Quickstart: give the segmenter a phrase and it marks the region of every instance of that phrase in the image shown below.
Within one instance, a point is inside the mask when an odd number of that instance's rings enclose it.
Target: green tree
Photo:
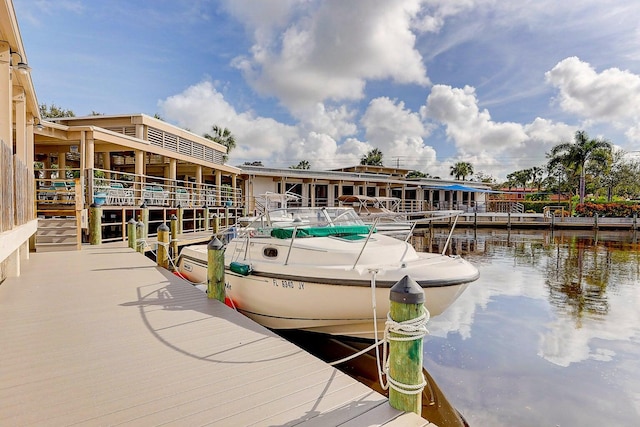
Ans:
[[[290,169],[294,169],[309,170],[311,166],[310,167],[310,163],[306,160],[301,160],[298,164],[294,166],[290,166]]]
[[[203,136],[208,139],[215,142],[225,146],[227,148],[227,152],[224,157],[224,162],[226,162],[228,158],[228,154],[236,147],[236,143],[235,138],[229,130],[230,129],[220,127],[216,125],[213,125],[212,128],[213,135],[206,133]]]
[[[456,180],[466,180],[466,177],[473,175],[474,169],[470,162],[458,162],[450,167],[450,175],[455,177]]]
[[[565,166],[567,170],[572,171],[574,176],[579,176],[579,186],[578,191],[580,203],[584,203],[585,187],[585,177],[588,162],[592,162],[598,164],[604,164],[611,155],[612,146],[610,142],[604,139],[590,139],[585,131],[576,131],[573,142],[563,142],[553,147],[551,151],[546,155],[549,159],[549,165],[552,169],[556,164],[561,164]]]
[[[532,185],[536,187],[538,192],[540,192],[542,187],[544,172],[544,168],[537,166],[530,168],[531,181]]]
[[[509,188],[513,187],[517,188],[522,187],[523,190],[526,190],[527,184],[531,179],[532,174],[530,169],[524,169],[522,170],[516,171],[509,174],[507,176]]]
[[[413,170],[408,173],[407,172],[406,178],[410,179],[411,178],[429,178],[430,176],[430,174],[426,174],[420,171],[414,170]]]
[[[496,179],[492,176],[489,174],[484,173],[483,171],[476,172],[475,179],[479,182],[491,184],[495,184],[496,183]]]
[[[378,148],[374,148],[361,158],[360,165],[383,166],[383,154]]]
[[[42,118],[56,118],[71,117],[75,117],[74,112],[70,110],[66,110],[58,106],[53,103],[49,106],[45,103],[39,105],[40,114]]]

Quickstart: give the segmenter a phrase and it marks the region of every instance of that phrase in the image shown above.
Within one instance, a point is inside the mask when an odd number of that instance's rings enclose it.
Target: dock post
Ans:
[[[598,216],[597,212],[594,216],[594,227],[597,231],[599,227],[598,224]]]
[[[508,218],[507,225],[507,229],[511,229],[511,212],[508,212]]]
[[[168,252],[169,236],[170,228],[163,222],[157,229],[157,239],[158,243],[157,247],[156,258],[157,265],[166,269],[168,269],[169,263],[169,256]]]
[[[637,228],[637,213],[634,213],[633,216],[633,222],[632,229],[635,231]]]
[[[422,372],[423,366],[423,337],[427,330],[423,327],[424,332],[417,334],[413,331],[409,334],[405,333],[395,333],[391,327],[389,338],[389,365],[388,380],[390,384],[389,395],[389,402],[392,407],[402,411],[411,411],[421,416],[422,402],[422,390],[426,383]],[[397,323],[412,321],[424,316],[424,303],[425,299],[423,289],[407,275],[392,287],[390,291],[390,318]],[[408,335],[412,336],[413,340],[407,340]]]
[[[137,239],[136,244],[137,244],[136,249],[136,251],[144,254],[145,245],[146,239],[144,239],[144,230],[145,226],[144,222],[140,221],[139,220],[136,224],[136,235]]]
[[[478,230],[477,229],[477,211],[474,211],[474,229]]]
[[[141,208],[141,219],[139,219],[143,222],[144,226],[142,236],[138,237],[144,240],[148,238],[149,216],[149,209],[146,204],[147,203],[143,203],[140,208]]]
[[[178,255],[178,244],[177,235],[178,221],[177,217],[174,213],[170,219],[170,229],[171,255],[175,260]]]
[[[89,211],[89,219],[90,241],[90,245],[100,245],[102,242],[102,226],[101,221],[102,213],[102,209],[95,204],[91,204]]]
[[[209,211],[208,207],[205,206],[203,210],[204,224],[204,232],[209,231]]]
[[[214,236],[207,246],[208,261],[207,268],[207,294],[210,299],[216,299],[224,303],[225,299],[225,282],[224,259],[224,246],[218,238]]]
[[[214,215],[213,234],[216,235],[218,234],[220,227],[220,219],[218,214],[214,214]]]
[[[128,221],[127,225],[128,247],[133,249],[136,250],[137,248],[137,240],[136,225],[137,223],[134,218],[132,218]]]
[[[182,235],[183,229],[184,210],[179,204],[176,210],[177,212],[177,233]]]

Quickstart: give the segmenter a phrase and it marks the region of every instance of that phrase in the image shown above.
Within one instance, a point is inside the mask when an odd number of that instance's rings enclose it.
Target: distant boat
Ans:
[[[396,235],[405,235],[411,233],[414,227],[414,222],[410,221],[405,213],[399,211],[401,199],[393,197],[377,197],[358,195],[342,195],[337,198],[341,206],[352,207],[365,224],[372,225],[375,220],[377,232]]]
[[[326,208],[287,208],[266,211],[247,226],[237,229],[225,250],[226,295],[233,306],[262,325],[275,329],[300,329],[338,335],[374,338],[374,316],[382,332],[389,307],[389,288],[405,276],[409,276],[424,289],[427,307],[432,316],[439,314],[455,301],[468,285],[479,277],[478,269],[460,257],[441,254],[416,252],[410,243],[375,232],[375,227],[365,225],[353,209],[344,207]],[[184,247],[177,263],[179,272],[193,282],[207,282],[207,244]],[[375,294],[376,304],[375,317],[371,298]]]

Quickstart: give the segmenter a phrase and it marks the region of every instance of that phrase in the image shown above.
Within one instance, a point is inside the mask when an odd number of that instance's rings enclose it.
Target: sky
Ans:
[[[502,181],[509,172],[546,164],[546,154],[555,144],[572,141],[576,130],[586,131],[591,138],[605,138],[628,152],[640,150],[640,2],[627,0],[149,0],[13,0],[39,103],[71,110],[77,115],[157,114],[164,120],[200,135],[211,132],[212,125],[229,128],[237,141],[227,160],[232,166],[260,160],[265,167],[289,168],[306,159],[313,169],[324,170],[356,165],[374,147],[382,151],[384,165],[415,170],[448,179],[453,163],[470,162],[476,174]]]

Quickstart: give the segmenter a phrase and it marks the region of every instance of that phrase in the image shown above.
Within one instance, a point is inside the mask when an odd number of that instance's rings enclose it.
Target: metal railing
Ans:
[[[181,207],[190,208],[210,206],[237,206],[242,204],[242,193],[241,189],[223,185],[217,185],[179,180],[172,180],[160,177],[123,173],[98,169],[87,170],[87,200],[88,204],[112,206],[138,206],[142,205],[164,207]]]

